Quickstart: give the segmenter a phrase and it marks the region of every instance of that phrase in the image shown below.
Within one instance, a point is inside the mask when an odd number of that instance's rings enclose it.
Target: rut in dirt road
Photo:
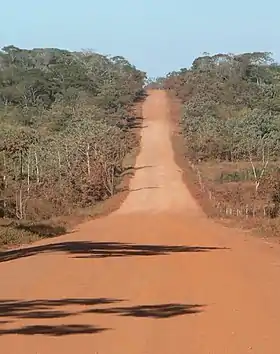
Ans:
[[[130,185],[130,194],[119,210],[107,217],[86,223],[70,234],[36,243],[28,247],[7,251],[0,253],[0,346],[2,354],[93,354],[187,354],[241,354],[245,353],[266,354],[278,354],[280,350],[279,326],[280,320],[280,310],[279,301],[280,251],[278,246],[272,246],[232,229],[225,228],[206,218],[183,183],[179,167],[175,164],[170,138],[171,131],[169,101],[164,91],[152,91],[143,106],[144,124],[142,131],[141,151],[137,159],[135,176]]]

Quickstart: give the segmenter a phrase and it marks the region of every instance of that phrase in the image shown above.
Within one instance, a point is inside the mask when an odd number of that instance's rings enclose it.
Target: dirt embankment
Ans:
[[[180,100],[170,93],[169,92],[167,96],[170,103],[170,117],[172,125],[172,129],[171,136],[172,146],[174,153],[174,158],[176,163],[182,171],[182,177],[185,184],[194,198],[195,198],[203,210],[206,215],[212,217],[217,217],[217,213],[215,209],[205,194],[201,190],[197,177],[197,175],[193,170],[186,156],[186,149],[183,136],[181,132],[180,123],[181,112],[182,108],[182,104]]]

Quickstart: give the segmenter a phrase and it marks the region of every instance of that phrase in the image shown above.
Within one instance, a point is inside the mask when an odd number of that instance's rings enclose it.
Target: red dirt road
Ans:
[[[144,126],[142,132],[142,148],[137,160],[135,176],[131,182],[129,196],[118,211],[104,218],[86,223],[73,233],[34,244],[25,248],[0,253],[0,354],[187,354],[280,354],[280,249],[236,230],[226,228],[206,218],[182,182],[181,172],[174,162],[170,138],[169,107],[166,95],[161,91],[152,91],[144,105]]]

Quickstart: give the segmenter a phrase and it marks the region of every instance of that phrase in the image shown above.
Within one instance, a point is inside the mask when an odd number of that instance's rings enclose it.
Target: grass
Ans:
[[[257,194],[255,190],[255,184],[251,166],[249,161],[243,161],[234,163],[210,161],[202,163],[198,165],[206,191],[202,197],[206,199],[209,198],[209,191],[211,191],[211,198],[210,202],[214,211],[211,215],[217,217],[229,226],[239,227],[249,229],[256,235],[267,237],[272,237],[274,241],[279,240],[280,230],[280,218],[278,215],[272,216],[275,205],[272,200],[273,189],[269,182],[270,174],[279,169],[277,162],[272,162],[266,172],[264,180],[261,183]],[[255,166],[260,169],[261,162]]]
[[[45,238],[58,236],[66,233],[67,229],[66,226],[55,222],[54,220],[49,220],[42,222],[24,222],[16,221],[8,219],[0,219],[0,248],[4,248],[10,246],[16,246],[33,242],[37,240]]]

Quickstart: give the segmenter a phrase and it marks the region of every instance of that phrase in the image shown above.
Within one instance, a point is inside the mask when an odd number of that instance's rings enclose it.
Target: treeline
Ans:
[[[168,90],[177,96],[183,104],[183,112],[180,123],[185,145],[185,154],[195,168],[201,188],[207,195],[222,215],[233,215],[246,218],[258,215],[262,218],[274,218],[276,223],[274,230],[278,228],[277,218],[280,214],[280,65],[273,60],[271,53],[263,52],[255,52],[236,55],[230,54],[204,55],[194,60],[190,68],[184,68],[176,72],[172,72],[163,78],[158,78],[149,83],[150,87]]]
[[[164,83],[164,87],[175,91],[179,98],[184,101],[184,115],[182,122],[187,147],[192,158],[196,160],[214,159],[232,161],[248,159],[262,160],[273,159],[279,155],[280,139],[280,66],[272,60],[271,53],[246,53],[239,55],[219,54],[212,56],[205,56],[195,59],[190,70],[183,68],[180,72],[170,73]]]
[[[0,50],[0,217],[22,220],[43,220],[55,215],[70,213],[73,208],[91,205],[114,194],[122,168],[123,158],[136,143],[131,128],[135,119],[132,112],[132,105],[144,95],[143,87],[146,74],[138,70],[122,57],[109,57],[91,52],[73,52],[57,49],[38,49],[28,50],[9,46]]]

